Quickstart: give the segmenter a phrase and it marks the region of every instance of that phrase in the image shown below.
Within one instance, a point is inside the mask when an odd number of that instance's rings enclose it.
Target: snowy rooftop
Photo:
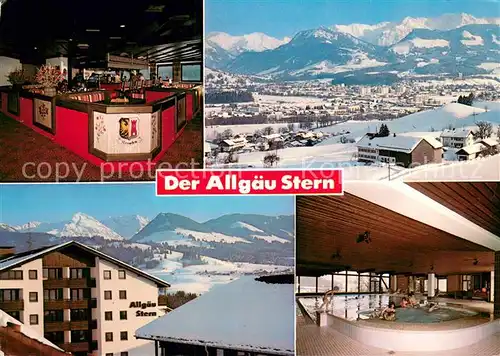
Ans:
[[[458,128],[460,129],[445,130],[442,132],[440,136],[443,137],[463,138],[465,138],[469,136],[472,132],[470,129],[464,128]]]
[[[0,327],[6,327],[8,323],[16,324],[21,326],[21,333],[28,337],[28,338],[36,340],[43,344],[47,345],[59,351],[64,351],[54,344],[45,338],[40,334],[32,328],[23,324],[2,310],[0,308]]]
[[[457,151],[456,154],[460,154],[464,152],[468,155],[478,153],[486,149],[487,148],[484,144],[480,143],[476,143],[468,146],[465,146]]]
[[[487,138],[480,140],[479,143],[485,144],[485,145],[490,147],[494,146],[498,146],[499,144],[500,143],[496,140],[492,138]]]
[[[401,136],[395,136],[391,135],[386,137],[375,137],[371,139],[366,134],[362,139],[358,141],[357,146],[359,147],[381,149],[388,149],[400,152],[411,153],[423,139],[436,149],[442,147],[442,144],[433,137],[423,137]]]
[[[281,355],[294,355],[295,302],[293,284],[275,284],[258,281],[255,276],[244,276],[230,284],[216,286],[209,292],[191,301],[179,308],[137,330],[136,336],[141,338],[222,348]]]

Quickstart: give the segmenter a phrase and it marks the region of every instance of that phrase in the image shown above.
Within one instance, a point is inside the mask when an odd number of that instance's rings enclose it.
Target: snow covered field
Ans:
[[[366,165],[357,162],[355,155],[357,151],[356,144],[350,143],[340,144],[341,135],[331,137],[312,147],[299,147],[282,149],[277,152],[280,158],[277,168],[300,168],[304,169],[313,168],[344,168],[344,180],[380,180],[391,179],[402,179],[407,176],[417,179],[424,176],[431,180],[446,179],[463,179],[467,178],[476,179],[485,178],[496,179],[500,176],[498,156],[475,160],[471,162],[457,162],[450,151],[445,156],[445,161],[440,164],[430,164],[410,169],[398,167],[391,167],[389,172],[387,165]],[[427,136],[438,137],[445,128],[477,128],[476,121],[486,121],[493,124],[493,133],[492,138],[496,138],[497,128],[500,124],[500,102],[476,102],[472,107],[456,103],[451,103],[435,109],[420,112],[390,121],[384,121],[391,133],[407,136],[422,137]],[[317,130],[330,133],[350,132],[347,136],[357,141],[367,132],[378,131],[382,121],[351,121]],[[213,168],[228,168],[232,166],[244,166],[263,167],[263,159],[266,153],[257,151],[238,155],[238,163],[231,165],[218,165]],[[255,130],[269,125],[243,125],[232,127],[233,132],[243,132],[249,126],[256,126]]]
[[[285,266],[266,265],[247,263],[236,263],[228,262],[204,256],[200,257],[204,264],[188,266],[184,267],[181,261],[182,257],[182,253],[172,251],[172,254],[167,255],[167,259],[161,259],[159,267],[145,271],[170,283],[171,287],[167,292],[174,293],[177,291],[182,291],[199,294],[207,292],[214,286],[220,284],[224,284],[237,279],[244,274],[268,272],[278,272],[291,270],[291,267]],[[162,258],[162,256],[157,257]]]

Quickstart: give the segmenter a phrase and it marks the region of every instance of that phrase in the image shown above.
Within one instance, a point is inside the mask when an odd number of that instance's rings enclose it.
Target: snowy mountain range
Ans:
[[[465,14],[446,14],[438,18],[412,18],[408,17],[397,23],[384,22],[376,25],[355,24],[347,25],[336,25],[301,31],[290,40],[273,40],[269,37],[258,46],[235,40],[230,35],[219,33],[207,40],[206,52],[207,66],[233,73],[249,75],[264,75],[286,80],[298,80],[316,78],[331,78],[340,83],[359,84],[376,81],[395,81],[411,75],[430,75],[447,74],[457,76],[459,72],[465,75],[492,74],[500,63],[500,18],[478,18]]]
[[[203,246],[210,242],[231,244],[238,243],[250,244],[256,242],[274,243],[273,242],[288,244],[293,241],[293,216],[270,216],[246,214],[239,214],[227,215],[202,223],[197,222],[187,217],[171,213],[160,213],[153,219],[138,215],[114,217],[110,217],[101,221],[84,213],[78,212],[73,215],[71,220],[58,222],[31,222],[17,226],[10,226],[6,224],[0,224],[0,231],[24,233],[45,233],[54,237],[69,238],[84,238],[100,237],[106,240],[128,243],[166,243],[170,245]]]

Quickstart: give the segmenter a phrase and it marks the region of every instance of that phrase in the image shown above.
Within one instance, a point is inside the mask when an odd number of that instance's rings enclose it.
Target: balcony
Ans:
[[[89,322],[87,319],[82,321],[67,321],[45,322],[44,327],[45,332],[65,331],[74,330],[89,330],[89,324],[91,329],[97,329],[97,321],[93,320]]]
[[[71,309],[81,309],[96,308],[96,300],[94,297],[93,299],[71,300],[72,299],[49,300],[44,300],[44,309],[47,310]]]
[[[44,289],[70,288],[96,288],[96,282],[95,278],[86,278],[78,279],[64,278],[62,279],[48,279],[43,281],[43,285]]]
[[[91,349],[94,342],[96,343],[96,341],[91,341],[90,343],[88,342],[68,343],[60,343],[56,345],[68,352],[73,352],[71,353],[80,352],[89,352],[93,351],[89,349]]]
[[[24,300],[20,299],[22,300],[1,301],[0,302],[0,309],[1,309],[7,312],[16,311],[20,311],[24,310]]]

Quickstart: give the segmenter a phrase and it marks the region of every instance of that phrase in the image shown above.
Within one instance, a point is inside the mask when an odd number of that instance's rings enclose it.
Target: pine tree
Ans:
[[[382,124],[379,130],[378,137],[386,137],[390,135],[390,132],[387,125],[383,124]]]

